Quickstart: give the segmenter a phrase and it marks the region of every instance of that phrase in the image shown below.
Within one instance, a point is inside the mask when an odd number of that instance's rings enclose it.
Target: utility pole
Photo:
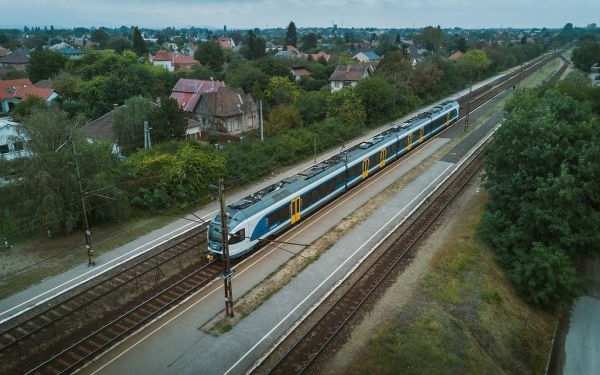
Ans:
[[[148,126],[148,121],[144,121],[144,145],[145,149],[150,149],[151,147],[151,143],[150,130],[153,129]]]
[[[465,120],[464,131],[466,132],[468,128],[469,124],[470,109],[470,105],[472,89],[472,84],[471,82],[469,93],[467,99],[467,104],[466,108],[467,114],[466,112]]]
[[[259,103],[259,119],[260,133],[260,137],[261,141],[264,141],[263,119],[263,113],[262,100],[260,100]]]
[[[219,179],[219,186],[210,185],[209,187],[213,189],[218,189],[218,198],[220,203],[221,223],[222,247],[223,274],[222,277],[224,281],[225,301],[225,312],[228,317],[234,317],[232,291],[232,283],[231,281],[233,273],[230,267],[229,251],[228,242],[229,238],[227,222],[226,204],[225,203],[223,178]]]
[[[67,141],[60,146],[56,151],[57,153],[65,144],[70,143],[73,154],[76,173],[76,178],[81,204],[84,228],[85,244],[88,257],[88,266],[95,266],[95,257],[94,252],[92,248],[91,237],[87,215],[86,205],[85,200],[85,196],[82,185],[80,172],[77,155],[74,142],[71,138],[71,136],[67,136]]]

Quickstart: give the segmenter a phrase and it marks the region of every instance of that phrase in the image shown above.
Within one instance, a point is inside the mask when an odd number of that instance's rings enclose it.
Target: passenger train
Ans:
[[[451,124],[457,120],[459,113],[459,104],[455,101],[446,101],[402,123],[395,125],[375,136],[314,165],[302,171],[228,205],[226,209],[229,252],[229,258],[237,258],[253,250],[260,242],[268,239],[296,224],[305,216],[319,209],[336,197],[359,183]],[[209,257],[222,257],[221,213],[218,213],[209,224],[207,236]]]

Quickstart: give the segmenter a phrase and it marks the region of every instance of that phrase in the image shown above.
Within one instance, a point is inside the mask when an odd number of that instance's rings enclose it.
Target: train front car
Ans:
[[[250,246],[248,238],[246,236],[246,229],[244,221],[235,216],[230,216],[229,210],[227,213],[227,233],[226,237],[227,239],[229,256],[232,258],[238,257],[247,252]],[[221,214],[217,214],[211,221],[208,226],[207,236],[209,259],[216,258],[222,258],[223,254],[223,242],[222,229]]]

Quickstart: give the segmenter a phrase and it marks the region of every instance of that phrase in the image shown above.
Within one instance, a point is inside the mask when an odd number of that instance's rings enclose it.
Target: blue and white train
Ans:
[[[226,210],[229,252],[230,258],[237,258],[253,250],[260,242],[270,238],[299,222],[301,218],[321,208],[335,197],[345,192],[426,140],[456,121],[459,114],[459,104],[455,101],[446,101],[400,124],[395,125],[374,137],[310,167],[297,174],[288,177],[227,206]],[[221,215],[217,214],[208,226],[208,251],[210,257],[222,257]]]

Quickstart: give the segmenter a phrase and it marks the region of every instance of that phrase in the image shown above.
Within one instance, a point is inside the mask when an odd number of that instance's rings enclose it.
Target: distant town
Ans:
[[[277,166],[330,147],[365,129],[386,123],[492,75],[521,64],[548,51],[572,45],[582,36],[599,33],[595,23],[581,29],[569,23],[560,29],[498,29],[470,30],[432,26],[416,29],[339,28],[301,28],[291,21],[287,28],[240,30],[196,28],[151,30],[137,27],[56,29],[52,25],[0,30],[0,182],[27,182],[37,168],[52,166],[26,162],[42,156],[49,159],[69,157],[54,152],[63,142],[83,142],[79,148],[93,160],[127,160],[109,169],[115,174],[98,176],[104,169],[83,163],[84,190],[91,189],[95,178],[113,189],[112,196],[123,196],[124,200],[102,201],[88,213],[93,223],[131,214],[130,206],[147,211],[182,206],[210,197],[203,184],[182,172],[180,180],[162,180],[150,169],[136,164],[149,148],[172,147],[165,154],[180,153],[193,141],[195,147],[221,152],[204,160],[188,160],[204,172],[203,181],[216,181],[219,175],[226,175],[230,185],[255,179]],[[77,206],[49,207],[46,213],[36,209],[45,206],[33,199],[30,206],[38,224],[21,226],[17,218],[28,211],[17,209],[0,221],[0,232],[16,237],[32,232],[70,232],[81,224]],[[77,192],[30,180],[32,188],[43,186],[53,190],[27,197],[62,196],[58,201],[77,201]],[[235,154],[245,149],[233,145],[261,140],[269,150],[252,149],[252,155]],[[575,65],[591,66],[584,55],[574,57]],[[47,171],[55,177],[73,170]],[[241,166],[237,160],[254,160],[254,164]],[[22,200],[13,198],[5,207]]]

